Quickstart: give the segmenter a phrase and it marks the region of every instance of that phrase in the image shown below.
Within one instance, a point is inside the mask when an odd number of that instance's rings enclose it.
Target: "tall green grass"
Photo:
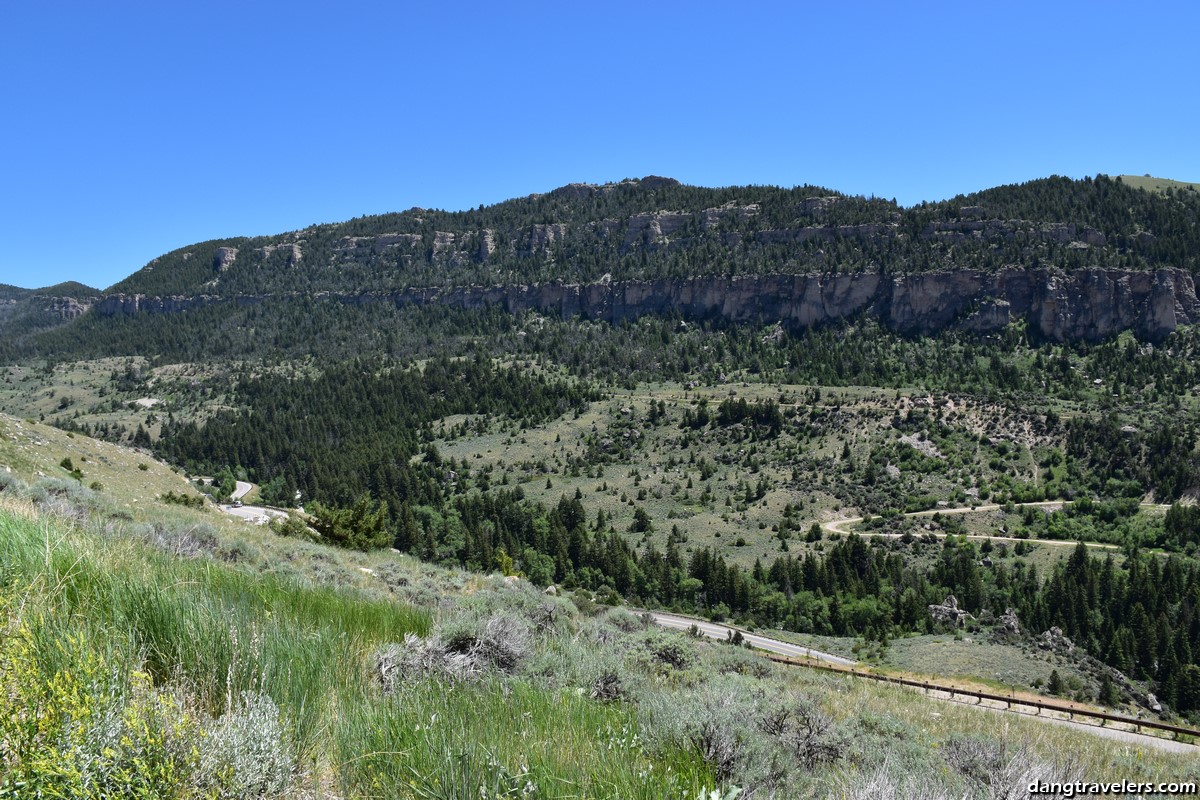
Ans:
[[[522,681],[504,684],[492,680],[479,685],[428,683],[406,686],[385,701],[339,719],[336,738],[346,792],[381,798],[485,798],[535,796],[539,798],[694,798],[717,782],[696,751],[679,749],[652,751],[643,745],[636,716],[630,706],[604,705],[570,691],[549,691]]]
[[[428,612],[325,587],[314,587],[269,576],[254,575],[209,562],[179,560],[129,542],[102,542],[63,534],[54,523],[0,516],[0,573],[6,583],[21,579],[39,610],[39,637],[48,643],[84,631],[111,651],[109,657],[127,669],[144,669],[157,683],[184,682],[211,712],[228,706],[230,694],[252,688],[267,693],[297,720],[298,742],[307,749],[315,743],[321,706],[332,692],[361,681],[363,656],[380,643],[402,639],[405,633],[425,634],[430,624]],[[54,669],[57,650],[48,644],[38,649],[46,663]]]
[[[324,759],[332,699],[362,685],[366,658],[381,643],[401,639],[407,633],[425,634],[431,622],[427,612],[353,593],[237,571],[216,563],[178,560],[128,541],[92,539],[80,532],[65,532],[60,523],[0,514],[0,591],[7,599],[9,629],[26,629],[40,680],[50,687],[62,676],[80,672],[84,660],[101,663],[100,675],[83,692],[114,693],[143,671],[156,686],[181,686],[198,711],[214,718],[235,707],[245,692],[271,697],[288,721],[290,744],[313,771]]]
[[[12,514],[0,505],[0,690],[10,690],[14,724],[0,727],[0,776],[0,799],[66,786],[64,796],[111,796],[150,797],[286,795],[335,785],[345,797],[557,797],[694,797],[716,784],[700,757],[681,749],[643,750],[633,708],[598,703],[576,692],[519,677],[455,685],[419,675],[388,698],[370,672],[380,646],[431,630],[430,613],[356,592],[252,573],[205,559],[185,560],[146,546],[133,537],[101,536],[47,516]],[[263,784],[245,778],[265,771],[275,777]]]

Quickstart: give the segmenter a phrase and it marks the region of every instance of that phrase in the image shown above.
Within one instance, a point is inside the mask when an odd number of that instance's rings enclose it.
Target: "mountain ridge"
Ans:
[[[696,188],[658,177],[602,185],[572,184],[547,192],[461,212],[418,209],[316,226],[268,237],[239,237],[202,242],[166,253],[105,291],[110,294],[258,294],[277,286],[315,291],[395,289],[444,285],[531,284],[554,279],[583,284],[609,276],[615,280],[726,274],[803,273],[831,270],[906,272],[973,267],[1037,266],[1043,261],[1062,267],[1196,268],[1200,233],[1196,228],[1200,197],[1192,193],[1152,194],[1103,176],[1077,181],[1054,177],[905,208],[884,199],[846,196],[818,186]]]
[[[819,186],[700,188],[657,176],[600,184],[575,184],[462,212],[420,209],[318,225],[274,236],[215,239],[170,251],[106,290],[71,300],[45,300],[43,295],[19,289],[10,303],[34,304],[39,329],[90,314],[102,318],[142,312],[177,312],[222,303],[266,306],[273,300],[300,295],[348,302],[449,303],[466,309],[495,304],[513,312],[531,309],[617,322],[650,313],[810,326],[862,314],[876,316],[898,331],[929,334],[950,326],[986,333],[1023,319],[1048,339],[1100,339],[1126,329],[1153,340],[1199,318],[1193,276],[1200,267],[1200,192],[1170,189],[1153,193],[1102,175],[1077,181],[1055,176],[904,208],[890,200],[841,194]],[[8,320],[21,317],[10,305]]]

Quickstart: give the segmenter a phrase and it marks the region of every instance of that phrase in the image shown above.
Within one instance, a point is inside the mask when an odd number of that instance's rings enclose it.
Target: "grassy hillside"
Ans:
[[[418,684],[387,687],[392,699],[382,703],[378,671],[383,646],[430,630],[431,613],[372,593],[319,585],[226,566],[215,541],[214,558],[183,559],[148,546],[135,532],[111,525],[81,527],[38,510],[11,483],[0,497],[0,611],[7,635],[0,640],[0,682],[14,712],[2,720],[0,797],[27,797],[46,790],[77,797],[292,796],[331,790],[351,796],[478,796],[478,790],[520,791],[531,779],[544,787],[577,785],[581,795],[621,797],[660,796],[637,773],[659,768],[665,785],[698,792],[711,776],[699,759],[667,747],[660,757],[635,758],[605,745],[614,732],[634,732],[630,711],[522,680],[480,675],[466,687],[441,674],[405,676]],[[195,536],[195,530],[170,525],[160,529],[165,538]]]
[[[1200,191],[1200,183],[1185,182],[1161,178],[1155,178],[1148,175],[1142,176],[1122,175],[1117,178],[1127,185],[1153,192],[1164,193],[1170,190],[1193,191]]]
[[[1198,542],[1186,524],[1167,530],[1163,507],[1195,483],[1193,333],[1181,332],[1160,348],[1143,347],[1128,336],[1097,346],[1033,345],[1014,330],[1005,343],[903,339],[866,325],[793,337],[772,330],[699,329],[653,320],[620,329],[526,318],[507,322],[522,329],[513,356],[492,359],[493,369],[513,371],[490,397],[521,398],[509,406],[461,405],[462,376],[419,387],[375,379],[402,362],[159,364],[135,358],[7,368],[0,401],[59,425],[132,435],[139,426],[187,468],[207,476],[242,471],[271,503],[290,503],[297,488],[307,500],[350,505],[365,494],[385,502],[392,519],[381,541],[443,565],[523,571],[535,581],[626,593],[633,601],[735,616],[745,622],[846,637],[872,651],[883,637],[903,641],[875,659],[889,667],[938,663],[931,632],[925,606],[955,592],[975,613],[1017,605],[1032,637],[1052,626],[1079,625],[1087,651],[1135,677],[1140,686],[1117,702],[1134,702],[1155,690],[1174,709],[1179,690],[1155,688],[1151,653],[1129,652],[1146,663],[1142,668],[1109,648],[1111,638],[1053,596],[1044,606],[1006,588],[1016,576],[1051,577],[1072,557],[1073,547],[1038,540],[1088,540],[1120,570],[1134,547],[1194,556]],[[140,521],[143,507],[164,511],[163,494],[189,491],[182,478],[142,455],[124,463],[143,483],[111,489],[104,452],[80,449],[86,437],[18,419],[0,450],[12,462],[68,482],[126,496],[127,512]],[[898,559],[921,575],[891,576],[885,589],[864,586],[848,616],[830,598],[845,587],[823,584],[815,596],[774,570],[779,561],[822,560],[844,547],[850,529],[872,536],[871,556]],[[1078,678],[1066,691],[1091,700],[1100,696],[1100,676],[1071,663],[1024,657],[1003,669],[995,664],[1016,649],[968,647],[952,669],[1029,690],[1053,669]],[[600,399],[533,414],[540,380],[605,387]],[[699,563],[709,553],[756,579],[750,591],[734,591]],[[428,404],[415,423],[381,424],[401,395],[408,415]],[[684,381],[635,382],[653,371],[675,374],[692,365]],[[640,560],[627,569],[610,554],[615,541]],[[835,534],[821,526],[858,515],[871,518]],[[173,438],[163,422],[209,424]],[[1191,626],[1188,615],[1169,605],[1164,623]],[[978,513],[934,515],[940,508],[989,505]],[[577,369],[568,371],[541,355],[547,349]],[[321,569],[318,561],[290,560],[302,572]],[[579,514],[556,515],[563,502],[579,502]],[[431,375],[438,360],[424,359],[411,367]],[[210,506],[207,525],[231,524]],[[618,385],[591,380],[622,372]],[[915,597],[903,598],[908,580],[916,580]],[[1163,650],[1177,645],[1156,634]]]
[[[0,415],[0,471],[14,471],[18,475],[28,475],[77,482],[80,486],[121,499],[121,505],[133,515],[154,504],[161,495],[171,492],[197,496],[183,476],[171,470],[149,454],[61,430],[29,420]]]
[[[81,487],[63,493],[50,478],[31,486],[5,472],[0,483],[0,685],[10,705],[0,721],[0,797],[27,797],[45,789],[76,797],[654,797],[730,796],[734,786],[762,795],[874,798],[881,790],[932,797],[993,796],[996,787],[1119,773],[1140,780],[1196,779],[1196,762],[1014,717],[999,735],[994,716],[959,705],[932,705],[917,694],[802,670],[783,671],[743,649],[656,630],[625,610],[597,605],[583,592],[569,599],[539,594],[522,581],[444,571],[386,552],[355,554],[284,538],[254,526],[204,526],[210,515],[183,508],[144,522],[127,519],[122,496],[104,496]],[[145,476],[140,475],[112,487],[136,487]]]

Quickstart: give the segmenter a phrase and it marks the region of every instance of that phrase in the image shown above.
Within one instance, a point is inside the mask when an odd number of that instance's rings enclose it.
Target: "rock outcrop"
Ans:
[[[422,246],[423,238],[420,234],[397,233],[385,233],[375,236],[344,236],[336,244],[333,251],[339,253],[350,252],[361,249],[377,254],[396,247],[405,247],[412,248]]]
[[[1010,637],[1017,637],[1021,635],[1022,631],[1019,619],[1014,609],[1007,607],[1005,612],[998,621],[997,632]]]
[[[647,315],[671,313],[694,319],[717,318],[735,322],[779,323],[796,330],[859,317],[873,317],[902,333],[930,334],[949,329],[963,329],[982,334],[994,332],[1013,321],[1024,320],[1038,335],[1053,341],[1098,340],[1129,329],[1145,340],[1161,340],[1178,326],[1200,321],[1200,303],[1192,276],[1184,270],[1139,271],[1107,269],[1060,270],[1011,268],[995,272],[965,270],[894,275],[873,272],[720,277],[649,281],[604,281],[588,284],[549,283],[519,286],[486,286],[419,288],[372,294],[328,294],[323,297],[355,304],[386,302],[398,305],[438,303],[469,309],[497,306],[513,313],[535,311],[618,323]],[[160,297],[117,294],[103,298],[94,306],[100,315],[179,311],[218,302],[218,296]],[[244,305],[270,301],[272,296],[224,298]]]
[[[236,260],[239,250],[235,247],[217,247],[214,253],[213,260],[213,268],[214,272],[220,273],[224,272],[231,267]]]
[[[963,627],[968,619],[972,618],[971,614],[965,610],[958,607],[958,601],[954,595],[949,595],[942,604],[932,604],[928,606],[929,613],[936,622],[943,623],[956,627]]]
[[[536,224],[527,229],[525,242],[520,249],[521,252],[528,255],[545,253],[555,244],[563,241],[567,234],[568,226],[560,223],[552,224]],[[493,244],[489,254],[495,249]]]
[[[1041,649],[1066,654],[1070,654],[1074,652],[1075,648],[1073,641],[1064,634],[1060,627],[1054,626],[1041,634],[1037,641],[1037,646]]]
[[[170,296],[165,297],[140,295],[113,294],[104,297],[93,306],[96,313],[102,316],[129,315],[140,313],[177,313],[222,302],[224,298],[214,295]],[[235,300],[239,305],[254,305],[269,299],[265,297],[240,297]]]
[[[81,316],[86,313],[91,306],[91,303],[72,297],[45,297],[44,311],[63,320],[70,320]]]
[[[288,267],[296,267],[301,262],[302,256],[302,251],[299,243],[285,243],[264,246],[256,251],[264,261],[269,258],[277,252],[283,253]]]

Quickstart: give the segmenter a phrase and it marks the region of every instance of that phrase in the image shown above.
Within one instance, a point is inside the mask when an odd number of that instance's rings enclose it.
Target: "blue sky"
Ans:
[[[702,185],[809,183],[911,203],[1048,175],[1143,174],[1200,181],[1200,85],[1195,58],[1200,4],[1142,2],[760,3],[747,7],[708,2],[502,3],[121,2],[51,2],[0,5],[0,282],[35,288],[70,279],[107,287],[167,250],[214,237],[266,234],[415,206],[460,209],[581,181],[600,182],[655,173]]]

